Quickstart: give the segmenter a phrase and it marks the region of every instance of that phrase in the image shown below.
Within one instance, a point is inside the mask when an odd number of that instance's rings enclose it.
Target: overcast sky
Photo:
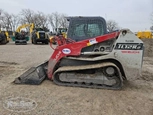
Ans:
[[[23,9],[32,9],[30,10],[45,12],[43,13],[48,14],[53,12],[57,12],[66,14],[70,16],[101,16],[105,18],[107,20],[114,20],[118,23],[120,27],[124,28],[128,28],[132,30],[133,31],[145,30],[150,28],[151,24],[151,12],[153,12],[153,0],[0,0],[0,8],[7,12],[16,14],[20,12],[22,8]]]

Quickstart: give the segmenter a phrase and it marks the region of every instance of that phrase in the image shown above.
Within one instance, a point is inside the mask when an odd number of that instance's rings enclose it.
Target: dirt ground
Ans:
[[[41,85],[36,86],[32,85],[18,85],[12,84],[12,81],[27,69],[44,61],[49,59],[51,55],[52,51],[49,45],[33,45],[29,42],[28,45],[14,45],[14,43],[9,43],[6,45],[0,45],[0,114],[3,115],[153,115],[153,39],[151,40],[143,40],[145,43],[145,49],[142,76],[134,80],[128,81],[121,90],[111,90],[97,89],[69,87],[57,86],[53,82],[48,80],[44,81]],[[4,103],[9,97],[15,98],[19,97],[26,98],[36,101],[37,105],[33,110],[25,112],[18,112],[9,110],[4,107]]]

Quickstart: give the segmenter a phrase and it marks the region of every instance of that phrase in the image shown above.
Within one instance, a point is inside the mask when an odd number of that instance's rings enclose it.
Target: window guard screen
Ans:
[[[68,37],[73,39],[77,41],[83,40],[88,38],[92,38],[98,36],[104,35],[105,33],[105,25],[102,20],[96,19],[92,20],[94,19],[90,20],[89,19],[87,20],[76,20],[71,22],[73,23],[70,23],[69,32],[69,33]]]

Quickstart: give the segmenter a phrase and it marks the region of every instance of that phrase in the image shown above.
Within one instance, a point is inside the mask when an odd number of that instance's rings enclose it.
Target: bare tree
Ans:
[[[34,18],[34,22],[35,26],[42,27],[42,28],[47,27],[48,27],[48,21],[46,20],[48,20],[46,15],[42,12],[37,11],[39,12],[35,14],[33,18]]]
[[[20,20],[19,21],[20,17],[17,15],[13,14],[11,15],[12,19],[11,17],[11,23],[12,31],[15,31],[17,28],[19,24]]]
[[[107,28],[109,32],[119,29],[117,22],[116,22],[113,20],[108,20],[107,23]]]
[[[53,30],[54,32],[55,30],[55,28],[59,28],[60,24],[59,21],[60,23],[60,14],[56,12],[53,13],[48,16],[48,20]]]
[[[2,16],[1,17],[1,21],[2,23],[1,24],[4,30],[5,28],[6,30],[7,31],[12,29],[11,26],[11,20],[12,16],[8,13],[7,12],[3,12]]]
[[[33,19],[34,15],[34,11],[29,9],[24,9],[20,12],[21,18],[20,19],[20,23],[22,24],[29,23],[27,24],[34,23],[34,17]]]
[[[61,14],[57,12],[55,12],[51,14],[48,16],[48,21],[51,26],[53,31],[55,31],[56,28],[67,28],[68,27],[68,23],[66,19],[67,15],[65,14]]]
[[[3,10],[1,8],[0,11],[0,30],[1,32],[2,24],[2,14]]]
[[[63,28],[68,28],[68,22],[66,17],[68,16],[65,14],[61,14],[60,19],[60,27]]]

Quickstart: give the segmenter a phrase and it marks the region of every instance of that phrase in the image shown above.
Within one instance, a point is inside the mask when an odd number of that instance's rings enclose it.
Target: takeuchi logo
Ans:
[[[115,49],[122,50],[142,50],[143,48],[143,44],[141,43],[117,43]]]
[[[35,101],[28,98],[18,97],[12,98],[14,97],[10,97],[10,98],[5,99],[3,103],[3,107],[8,110],[10,111],[17,112],[25,112],[30,111],[36,108],[37,104]]]
[[[71,52],[71,50],[67,48],[65,48],[61,51],[65,54],[70,54]]]

